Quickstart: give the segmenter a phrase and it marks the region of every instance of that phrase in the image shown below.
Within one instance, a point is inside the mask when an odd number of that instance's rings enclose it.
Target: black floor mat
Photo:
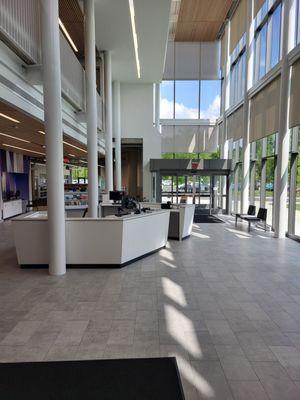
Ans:
[[[213,215],[199,215],[195,214],[194,217],[194,223],[224,223],[224,221],[217,217]]]
[[[55,400],[159,400],[185,400],[175,358],[168,358],[132,359],[109,360],[73,361],[50,362],[0,363],[0,399],[11,400]]]

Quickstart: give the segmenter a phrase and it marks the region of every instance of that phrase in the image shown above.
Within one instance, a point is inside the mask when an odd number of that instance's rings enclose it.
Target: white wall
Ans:
[[[143,196],[151,200],[151,175],[149,167],[149,162],[150,158],[161,158],[161,135],[153,125],[153,84],[139,84],[121,83],[121,132],[122,138],[136,138],[143,139]]]

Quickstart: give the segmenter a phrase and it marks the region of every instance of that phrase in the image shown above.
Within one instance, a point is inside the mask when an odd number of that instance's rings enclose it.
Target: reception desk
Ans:
[[[151,213],[118,217],[113,216],[105,218],[66,218],[66,262],[68,266],[87,267],[121,267],[164,247],[167,242],[170,212],[169,210],[158,210]],[[23,266],[48,266],[48,249],[47,214],[36,212],[12,219],[15,244],[19,264]]]
[[[172,205],[172,207],[170,210],[170,218],[168,236],[170,239],[183,240],[191,235],[194,218],[195,208],[195,204],[180,204],[176,205]],[[107,203],[102,203],[100,206],[100,213],[101,217],[105,217],[110,216],[116,214],[121,206],[121,204]],[[146,207],[156,211],[161,210],[161,203],[156,203],[144,202],[140,204],[141,208]]]

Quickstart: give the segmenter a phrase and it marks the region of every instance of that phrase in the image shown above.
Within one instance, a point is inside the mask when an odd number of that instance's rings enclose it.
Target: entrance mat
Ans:
[[[217,217],[213,215],[199,215],[195,214],[194,217],[194,223],[225,223],[224,221]]]
[[[35,400],[118,400],[185,400],[175,357],[166,358],[132,359],[46,362],[0,363],[0,399],[11,400],[22,400],[26,399]]]

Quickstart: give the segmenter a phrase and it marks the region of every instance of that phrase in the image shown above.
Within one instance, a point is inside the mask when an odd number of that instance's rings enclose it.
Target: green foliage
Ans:
[[[203,159],[219,159],[220,157],[220,152],[218,149],[216,152],[206,153],[187,153],[189,152],[183,153],[173,153],[167,152],[169,153],[162,153],[162,159],[196,159],[194,160]]]

